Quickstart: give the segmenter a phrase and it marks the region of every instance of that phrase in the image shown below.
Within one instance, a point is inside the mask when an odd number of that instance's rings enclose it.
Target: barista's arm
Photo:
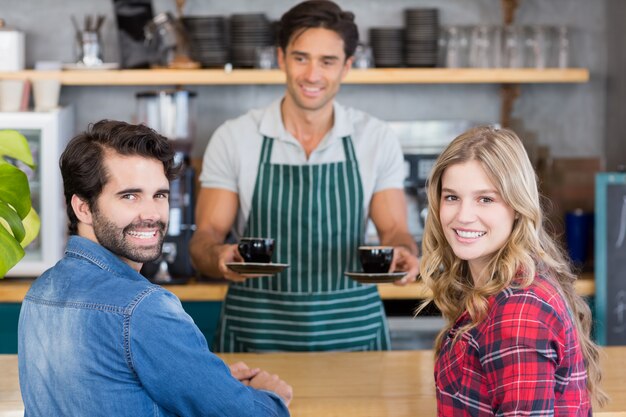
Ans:
[[[237,250],[237,245],[229,244],[224,244],[224,240],[235,222],[239,204],[238,194],[229,190],[213,188],[201,188],[196,207],[196,229],[190,241],[190,251],[192,262],[196,270],[207,276],[224,278],[235,281],[242,281],[246,279],[225,266],[226,262],[241,262],[242,260]]]
[[[404,278],[396,283],[403,285],[415,281],[416,277],[419,272],[419,263],[417,258],[418,252],[417,244],[408,229],[407,212],[407,208],[403,189],[387,189],[374,193],[369,208],[370,216],[376,227],[381,245],[390,246],[394,246],[394,258],[391,271],[403,271],[407,272]]]

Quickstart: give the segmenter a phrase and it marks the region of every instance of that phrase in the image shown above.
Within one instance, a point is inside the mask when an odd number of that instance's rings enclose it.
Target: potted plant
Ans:
[[[24,249],[38,234],[40,226],[40,220],[38,215],[31,205],[30,190],[28,179],[25,173],[10,162],[6,157],[20,161],[34,169],[34,162],[26,138],[17,131],[3,129],[0,133],[0,279],[25,255]]]

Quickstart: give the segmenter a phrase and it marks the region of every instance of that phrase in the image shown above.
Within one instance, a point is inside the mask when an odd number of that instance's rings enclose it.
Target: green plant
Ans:
[[[26,174],[6,159],[8,157],[22,162],[34,169],[34,162],[26,138],[17,131],[3,129],[0,133],[0,279],[25,255],[24,248],[39,234],[40,220],[38,215],[31,205],[30,188]]]

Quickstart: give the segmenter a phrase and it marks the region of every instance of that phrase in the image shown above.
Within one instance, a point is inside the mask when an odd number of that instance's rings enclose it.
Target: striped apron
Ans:
[[[258,172],[249,217],[244,235],[276,238],[273,262],[290,264],[289,268],[275,276],[249,279],[242,283],[231,283],[223,305],[221,321],[214,345],[216,351],[227,352],[300,351],[356,351],[389,349],[389,335],[382,303],[375,285],[362,285],[346,277],[343,272],[358,269],[357,249],[362,240],[365,227],[363,204],[363,190],[356,157],[350,136],[342,138],[346,161],[315,165],[270,164],[273,139],[264,137]]]

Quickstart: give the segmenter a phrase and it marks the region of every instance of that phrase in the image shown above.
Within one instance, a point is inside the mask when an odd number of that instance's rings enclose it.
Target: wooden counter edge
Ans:
[[[192,283],[181,285],[165,285],[164,287],[171,291],[182,301],[222,301],[226,295],[227,289],[227,284],[216,283],[192,282]],[[379,292],[382,298],[387,300],[400,299],[422,299],[430,295],[428,290],[421,282],[417,282],[404,287],[388,284],[384,284],[378,285]],[[21,303],[33,280],[18,280],[0,280],[0,303]],[[579,295],[587,297],[595,295],[595,284],[593,274],[585,273],[576,282],[576,289]]]

